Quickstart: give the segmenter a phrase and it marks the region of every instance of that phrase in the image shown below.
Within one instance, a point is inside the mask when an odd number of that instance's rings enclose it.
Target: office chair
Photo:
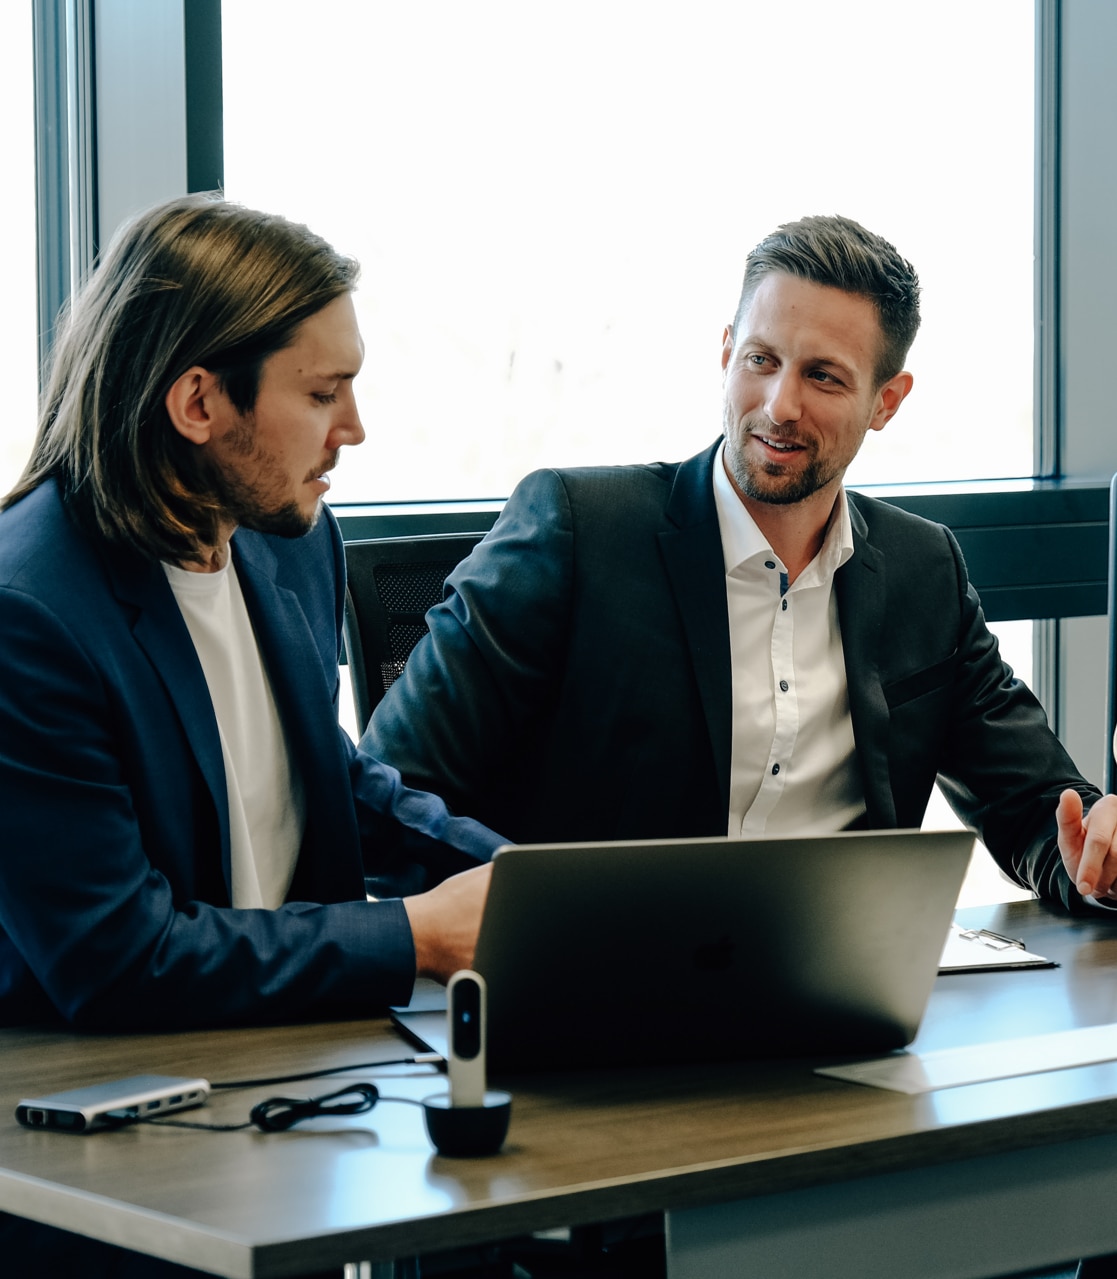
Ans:
[[[481,532],[361,540],[346,544],[347,578],[344,630],[344,645],[352,683],[358,724],[362,731],[385,692],[402,672],[411,651],[426,632],[425,612],[442,599],[445,578],[485,535]]]

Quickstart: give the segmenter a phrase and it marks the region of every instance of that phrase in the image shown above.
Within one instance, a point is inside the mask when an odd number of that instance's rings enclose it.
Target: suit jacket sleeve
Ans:
[[[1036,698],[1003,661],[995,638],[988,629],[958,544],[948,529],[874,507],[883,521],[901,525],[880,540],[892,543],[887,572],[887,601],[881,615],[888,624],[877,645],[859,631],[858,606],[871,613],[867,594],[849,598],[842,619],[859,751],[863,758],[871,825],[919,825],[935,776],[958,815],[978,834],[1002,869],[1016,882],[1072,910],[1088,909],[1071,884],[1058,853],[1055,811],[1061,791],[1069,787],[1080,792],[1088,809],[1099,793],[1084,780],[1051,729]],[[875,653],[880,682],[870,679],[862,665],[866,653]],[[879,720],[867,703],[879,693],[885,718]],[[876,767],[887,757],[887,769]]]
[[[402,902],[366,902],[361,852],[374,859],[379,838],[411,848],[439,847],[443,838],[462,843],[462,856],[483,857],[498,837],[448,815],[438,799],[406,790],[389,771],[359,757],[336,724],[329,696],[336,678],[335,593],[329,561],[335,531],[328,520],[306,540],[276,548],[313,579],[325,574],[320,604],[302,618],[298,574],[277,572],[273,624],[260,636],[264,653],[303,640],[279,679],[270,667],[280,708],[297,706],[287,694],[297,685],[302,717],[292,743],[314,802],[296,876],[311,888],[275,911],[232,909],[227,884],[227,843],[212,777],[221,773],[219,745],[206,773],[181,709],[190,702],[194,724],[217,736],[188,637],[157,567],[141,607],[114,596],[98,560],[37,491],[2,516],[0,553],[0,1019],[10,1023],[56,1012],[79,1027],[140,1029],[285,1020],[311,1015],[367,1015],[411,997],[415,951]],[[188,684],[195,696],[171,695],[175,684]],[[155,661],[165,647],[174,661]]]
[[[65,1018],[79,1025],[148,1027],[278,1019],[339,1005],[369,1009],[407,993],[414,973],[407,921],[398,903],[373,909],[362,902],[286,906],[277,911],[243,911],[179,896],[167,872],[155,868],[143,844],[130,782],[120,762],[118,711],[80,645],[33,601],[4,593],[0,649],[0,803],[5,829],[0,861],[0,919],[9,942],[2,956],[7,988],[1,1008],[7,1021],[37,1010],[32,984],[38,985]]]
[[[518,772],[507,764],[522,747],[527,723],[546,716],[555,696],[557,669],[565,649],[572,577],[573,533],[568,498],[560,478],[551,471],[529,475],[515,490],[490,534],[448,578],[445,599],[426,616],[430,632],[413,651],[402,674],[377,708],[361,743],[363,749],[397,767],[411,785],[441,794],[452,809],[488,820],[487,803],[502,817],[517,805],[513,795],[497,800],[502,776]]]

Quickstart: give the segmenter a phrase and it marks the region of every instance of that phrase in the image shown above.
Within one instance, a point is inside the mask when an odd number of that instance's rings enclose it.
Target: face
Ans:
[[[731,478],[744,503],[788,505],[814,499],[832,504],[847,468],[857,453],[867,431],[882,429],[911,387],[911,375],[902,372],[879,388],[875,384],[875,364],[883,340],[876,308],[867,298],[777,272],[762,278],[735,332],[727,330],[723,344],[725,461]]]
[[[292,343],[264,361],[257,403],[248,414],[239,414],[221,392],[216,393],[213,428],[205,445],[213,467],[215,492],[223,504],[229,524],[290,537],[301,536],[313,526],[330,485],[328,473],[336,464],[341,446],[359,444],[365,436],[354,398],[353,381],[363,362],[363,347],[350,294],[341,295],[302,323]]]

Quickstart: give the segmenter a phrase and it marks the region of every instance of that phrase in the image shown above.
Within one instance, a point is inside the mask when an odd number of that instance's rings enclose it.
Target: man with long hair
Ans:
[[[400,783],[399,775],[353,748],[335,717],[345,561],[336,523],[321,503],[340,450],[364,438],[352,387],[364,356],[351,299],[357,267],[306,228],[208,196],[190,196],[157,207],[123,228],[75,302],[55,346],[34,453],[0,516],[0,1020],[11,1023],[50,1015],[89,1028],[181,1028],[337,1014],[362,1015],[408,1000],[416,973],[443,978],[470,963],[497,835]],[[366,880],[398,874],[414,895],[369,902]]]

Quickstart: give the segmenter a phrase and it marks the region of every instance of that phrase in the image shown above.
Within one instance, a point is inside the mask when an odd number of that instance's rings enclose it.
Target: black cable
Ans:
[[[374,1068],[426,1064],[440,1064],[443,1060],[440,1054],[433,1053],[413,1055],[407,1058],[355,1063],[289,1075],[254,1079],[214,1082],[210,1084],[211,1089],[234,1089],[269,1086]]]
[[[380,1096],[378,1088],[372,1083],[358,1083],[317,1098],[299,1099],[280,1097],[266,1099],[252,1108],[249,1119],[262,1131],[269,1132],[285,1131],[303,1119],[326,1115],[350,1115],[364,1113],[373,1109]],[[349,1101],[341,1100],[347,1097],[355,1098]]]
[[[322,1116],[359,1114],[371,1111],[379,1100],[417,1105],[423,1103],[411,1098],[382,1096],[374,1083],[360,1082],[315,1098],[272,1097],[262,1101],[252,1108],[249,1121],[235,1124],[212,1124],[155,1116],[141,1118],[136,1121],[157,1126],[186,1128],[198,1130],[232,1132],[255,1127],[264,1132],[283,1132],[305,1119]]]
[[[148,1117],[138,1117],[132,1121],[127,1120],[123,1123],[133,1122],[146,1124],[159,1127],[171,1127],[220,1132],[232,1132],[245,1130],[254,1126],[251,1120],[235,1124],[209,1124],[192,1121],[154,1116]]]

